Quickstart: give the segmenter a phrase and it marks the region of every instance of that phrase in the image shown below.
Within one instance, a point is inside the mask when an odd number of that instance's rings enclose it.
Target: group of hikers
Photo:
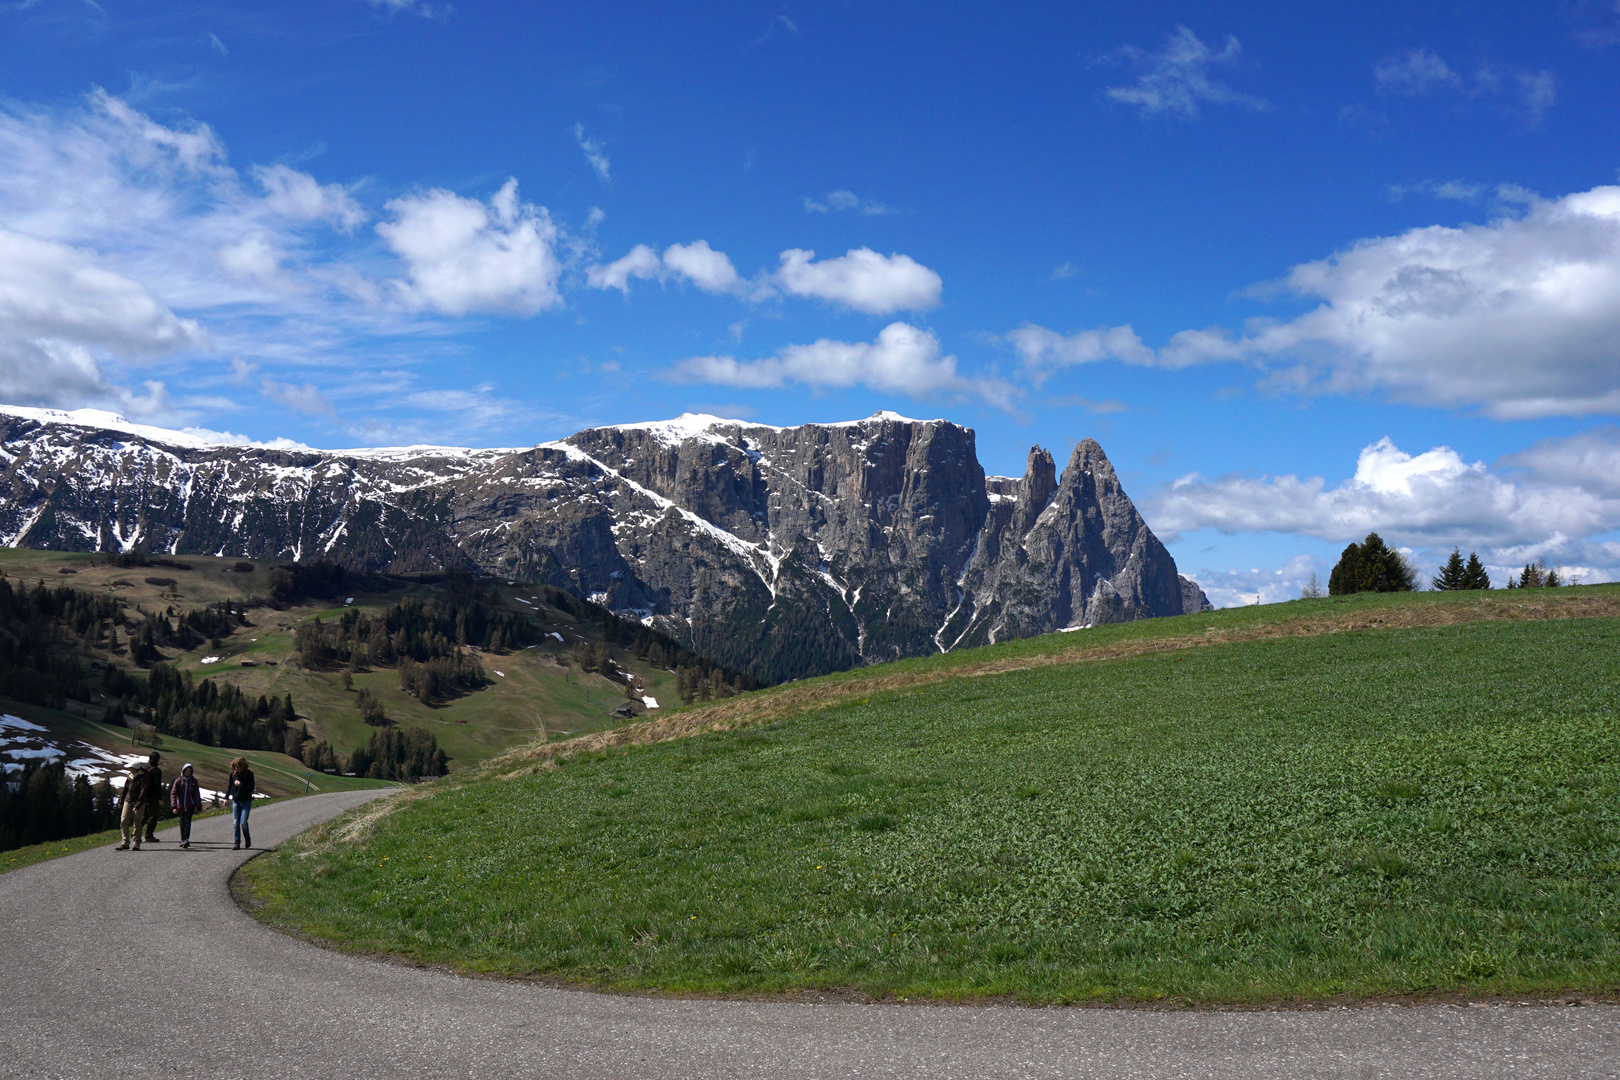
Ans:
[[[153,751],[147,761],[134,765],[121,791],[117,805],[122,841],[115,850],[139,850],[143,840],[158,843],[155,831],[166,795],[170,810],[179,817],[181,848],[190,848],[192,817],[203,809],[201,791],[191,763],[184,764],[174,782],[165,788],[159,752]],[[255,775],[243,756],[232,760],[225,796],[232,809],[234,833],[233,850],[252,847],[248,821],[255,789]]]

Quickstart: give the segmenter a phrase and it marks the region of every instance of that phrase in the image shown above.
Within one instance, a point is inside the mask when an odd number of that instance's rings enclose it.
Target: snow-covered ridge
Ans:
[[[201,429],[173,430],[135,423],[116,413],[93,409],[81,409],[69,411],[8,405],[0,405],[0,413],[47,424],[65,425],[100,430],[117,431],[151,441],[190,449],[209,449],[228,446],[245,446],[258,448],[306,450],[313,449],[290,440],[280,439],[268,443],[251,440],[246,437]]]
[[[780,432],[790,429],[785,427],[737,419],[730,419],[704,413],[684,413],[672,420],[646,421],[603,426],[587,430],[603,430],[647,432],[666,445],[676,445],[685,440],[695,438],[720,439],[713,429],[726,428]],[[882,410],[862,419],[821,423],[807,422],[800,427],[856,427],[877,422],[920,423],[946,423],[944,420],[921,421],[906,417],[892,411]]]
[[[0,404],[0,413],[47,424],[120,432],[154,443],[186,449],[217,449],[231,447],[295,451],[337,457],[399,462],[416,458],[463,458],[490,457],[523,452],[529,447],[473,448],[428,444],[388,447],[321,449],[283,438],[263,442],[241,435],[199,428],[169,429],[133,422],[119,414],[97,409],[60,410]],[[781,432],[783,427],[698,413],[684,413],[674,419],[609,425],[590,430],[647,431],[662,443],[673,446],[692,438],[720,440],[714,428],[757,429]],[[813,427],[853,427],[875,422],[940,423],[944,420],[918,421],[891,411],[879,411],[864,419],[802,425]],[[557,446],[561,443],[541,443],[536,448]]]

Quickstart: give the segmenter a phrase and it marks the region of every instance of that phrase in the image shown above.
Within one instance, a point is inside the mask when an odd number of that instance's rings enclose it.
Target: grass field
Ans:
[[[390,718],[404,726],[423,726],[433,733],[457,770],[542,736],[564,736],[607,729],[621,722],[611,713],[624,699],[620,684],[561,662],[577,640],[598,641],[601,628],[539,603],[534,589],[495,583],[504,593],[505,608],[534,617],[543,631],[562,634],[564,642],[548,638],[536,648],[479,655],[493,683],[483,690],[430,706],[403,692],[393,668],[360,673],[352,690],[343,690],[338,671],[308,671],[290,663],[296,626],[317,618],[332,622],[345,608],[312,602],[282,610],[264,607],[250,611],[251,623],[220,643],[164,656],[195,675],[233,683],[250,695],[290,693],[310,732],[345,754],[368,741],[374,730],[362,722],[357,691],[364,686],[378,696]],[[176,560],[194,568],[188,572],[162,566],[122,568],[108,565],[105,555],[0,548],[0,570],[23,584],[38,581],[116,595],[132,608],[185,611],[224,600],[243,601],[268,591],[267,577],[276,560],[258,560],[252,574],[233,571],[241,559],[182,556]],[[675,673],[644,664],[626,650],[614,646],[612,656],[665,708],[677,703]],[[357,588],[353,607],[376,616],[409,594],[431,598],[435,589],[407,578],[373,579],[383,591],[369,593]],[[102,657],[127,666],[127,655]],[[147,578],[172,581],[173,585],[152,585]]]
[[[1477,995],[1620,990],[1620,655],[1620,588],[1363,598],[1230,611],[1043,638],[791,685],[605,734],[509,754],[470,774],[422,787],[297,840],[245,870],[266,919],[336,944],[480,971],[553,978],[607,988],[736,995],[836,988],[874,997],[1015,998],[1026,1002],[1123,1001],[1250,1002],[1458,992]]]

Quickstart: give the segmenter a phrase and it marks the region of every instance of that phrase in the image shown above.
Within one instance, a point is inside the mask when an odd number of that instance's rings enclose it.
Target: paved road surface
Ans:
[[[230,851],[228,818],[197,824],[192,851],[179,851],[175,833],[138,853],[87,852],[0,875],[0,1077],[409,1078],[826,1078],[1242,1078],[1555,1078],[1620,1077],[1620,1009],[1611,1006],[1376,1009],[1264,1013],[732,1003],[613,997],[422,971],[336,954],[280,935],[239,912],[228,895],[227,879],[248,854]],[[368,797],[367,792],[305,797],[255,810],[255,838],[273,844]]]

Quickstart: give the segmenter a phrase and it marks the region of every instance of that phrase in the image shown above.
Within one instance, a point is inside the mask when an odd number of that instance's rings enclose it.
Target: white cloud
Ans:
[[[265,212],[294,222],[327,222],[347,233],[367,219],[368,214],[352,197],[347,189],[337,184],[321,185],[310,175],[284,165],[254,166],[252,174],[265,193],[262,205]]]
[[[374,7],[384,10],[390,15],[413,11],[425,18],[433,19],[446,17],[454,9],[450,4],[436,6],[419,0],[366,0]]]
[[[822,299],[876,315],[927,308],[939,304],[942,283],[940,275],[903,254],[882,255],[867,248],[853,249],[843,256],[815,262],[813,250],[793,249],[781,253],[779,270],[773,275],[760,274],[751,280],[741,277],[729,257],[700,239],[691,243],[670,245],[661,256],[646,245],[638,244],[617,261],[590,266],[586,273],[587,284],[598,289],[616,289],[627,293],[630,279],[683,279],[710,293],[729,293],[756,302],[779,296],[778,290],[793,296]]]
[[[452,316],[483,312],[531,315],[562,302],[556,285],[562,267],[552,247],[558,233],[545,208],[518,201],[516,179],[509,179],[487,204],[440,189],[395,199],[385,205],[395,218],[378,224],[375,229],[406,265],[409,281],[392,281],[395,296],[409,309],[429,309]]]
[[[223,247],[218,252],[219,264],[233,277],[252,280],[274,291],[285,291],[293,287],[281,270],[285,254],[276,247],[273,240],[263,233],[255,233]]]
[[[1337,543],[1358,540],[1372,530],[1393,541],[1425,547],[1460,545],[1498,553],[1516,552],[1530,546],[1561,547],[1620,528],[1620,496],[1583,486],[1574,474],[1539,473],[1531,482],[1517,482],[1478,463],[1469,463],[1449,447],[1438,447],[1413,457],[1386,438],[1361,450],[1353,477],[1333,487],[1320,477],[1301,479],[1293,475],[1255,477],[1229,476],[1209,481],[1193,473],[1175,481],[1149,499],[1147,516],[1155,529],[1173,533],[1212,528],[1227,533],[1270,531],[1310,536]],[[1538,459],[1549,466],[1579,449],[1543,446]]]
[[[713,250],[705,239],[687,244],[672,244],[661,256],[647,245],[639,244],[624,256],[610,264],[590,266],[587,270],[587,284],[598,289],[617,289],[627,294],[630,278],[663,280],[673,277],[682,278],[711,293],[735,293],[745,291],[747,286],[726,254]]]
[[[764,32],[751,43],[751,47],[757,47],[771,38],[781,29],[795,35],[799,34],[799,28],[795,21],[784,13],[779,13],[772,20]]]
[[[1439,87],[1462,88],[1464,82],[1441,57],[1423,48],[1414,48],[1397,57],[1384,58],[1374,68],[1374,80],[1380,90],[1410,96],[1421,95]]]
[[[204,342],[206,336],[196,322],[178,317],[135,280],[100,267],[89,253],[65,245],[0,229],[0,335],[13,338],[60,340],[115,349],[125,354],[156,355]]]
[[[900,321],[883,329],[873,343],[825,340],[787,347],[772,357],[742,362],[730,356],[702,356],[680,362],[670,374],[679,381],[708,383],[755,389],[775,389],[793,383],[819,388],[845,389],[858,386],[917,397],[936,397],[945,393],[979,397],[1002,408],[1009,408],[1015,389],[995,379],[970,379],[958,374],[956,357],[942,354],[935,335]]]
[[[1200,114],[1200,103],[1227,104],[1258,111],[1271,108],[1264,99],[1237,91],[1210,76],[1210,68],[1235,63],[1241,51],[1238,39],[1229,36],[1220,51],[1213,50],[1185,26],[1178,26],[1169,36],[1163,50],[1154,54],[1130,45],[1120,49],[1117,54],[1142,69],[1134,85],[1109,87],[1105,92],[1110,100],[1135,107],[1144,115],[1162,114],[1183,119],[1194,119]]]
[[[1066,280],[1075,276],[1078,272],[1078,267],[1071,262],[1065,261],[1052,269],[1048,276],[1048,280],[1055,281]]]
[[[1606,426],[1588,430],[1569,437],[1539,442],[1527,450],[1505,457],[1502,466],[1527,470],[1538,482],[1555,485],[1572,485],[1601,496],[1620,498],[1620,427]]]
[[[111,355],[134,362],[207,345],[207,335],[195,321],[179,317],[138,282],[100,266],[91,254],[62,244],[0,229],[0,399],[14,404],[66,407],[94,404],[147,414],[163,403],[150,384],[145,398],[113,385],[102,368]]]
[[[706,291],[719,293],[735,291],[743,284],[728,256],[711,248],[705,239],[689,244],[673,244],[663,253],[663,264],[671,272],[686,278]]]
[[[1342,392],[1384,390],[1399,401],[1446,406],[1479,405],[1498,419],[1620,413],[1620,187],[1603,187],[1553,200],[1536,200],[1521,217],[1505,217],[1483,225],[1418,228],[1398,236],[1364,240],[1326,259],[1295,267],[1281,285],[1289,291],[1325,302],[1291,322],[1259,322],[1236,338],[1221,329],[1181,332],[1158,354],[1160,363],[1230,360],[1294,364],[1282,379],[1301,388]]]
[[[76,106],[54,109],[7,102],[0,112],[0,228],[72,251],[84,262],[137,284],[152,303],[209,327],[211,337],[228,348],[308,352],[311,340],[331,340],[359,323],[375,329],[375,314],[333,301],[331,278],[356,272],[332,260],[332,242],[365,218],[365,212],[342,185],[321,184],[306,173],[283,166],[252,169],[245,175],[228,166],[224,148],[206,124],[160,125],[120,100],[97,90]],[[31,288],[45,289],[50,278],[37,276]],[[72,296],[63,295],[63,311],[71,307]],[[104,360],[122,353],[110,345]]]
[[[845,256],[814,262],[814,250],[794,249],[783,252],[776,280],[784,291],[792,295],[819,298],[873,314],[886,314],[898,311],[927,309],[939,304],[942,284],[940,275],[903,254],[883,255],[863,247],[850,250]]]
[[[848,189],[841,189],[830,192],[821,199],[803,198],[805,212],[824,213],[851,211],[868,216],[887,216],[898,212],[893,208],[873,200],[863,199]]]
[[[394,201],[384,219],[387,245],[359,227],[373,215],[351,188],[285,165],[235,167],[210,127],[188,120],[159,123],[120,99],[97,90],[80,101],[54,107],[0,101],[0,365],[0,400],[65,408],[102,407],[173,427],[191,426],[201,411],[229,410],[241,391],[253,391],[311,415],[330,416],[332,386],[351,409],[421,410],[404,396],[419,385],[415,377],[379,378],[378,361],[395,366],[451,352],[441,341],[451,326],[420,313],[504,311],[525,314],[558,302],[554,227],[543,209],[521,203],[513,183],[485,203],[438,191]],[[139,365],[161,360],[169,385],[187,390],[172,395],[162,381],[140,378]],[[221,370],[219,356],[236,357],[249,371],[232,379]],[[276,378],[255,374],[261,362]]]
[[[659,277],[663,271],[663,265],[659,255],[645,244],[637,244],[624,256],[610,264],[590,266],[587,271],[587,282],[590,287],[601,289],[616,289],[628,294],[628,283],[631,278],[647,279]]]
[[[1159,359],[1152,349],[1145,345],[1129,325],[1093,329],[1066,336],[1033,324],[1025,324],[1006,336],[1022,359],[1027,377],[1039,388],[1057,369],[1105,360],[1115,360],[1135,365],[1154,365]]]
[[[576,123],[574,130],[576,141],[586,160],[604,184],[611,185],[611,166],[601,144],[589,138],[582,123]]]

